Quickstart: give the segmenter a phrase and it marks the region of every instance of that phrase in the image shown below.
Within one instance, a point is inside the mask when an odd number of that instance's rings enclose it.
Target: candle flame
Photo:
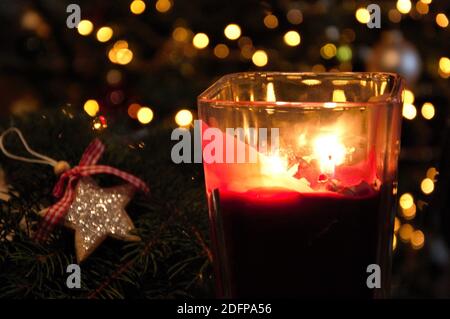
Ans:
[[[326,135],[322,135],[316,138],[313,145],[314,150],[314,157],[318,160],[320,169],[322,173],[330,175],[334,175],[335,167],[341,164],[345,161],[346,150],[343,144],[339,140],[338,136],[333,134],[328,134]]]
[[[274,84],[271,82],[270,81],[267,85],[266,100],[269,102],[276,102],[276,97],[274,88]]]

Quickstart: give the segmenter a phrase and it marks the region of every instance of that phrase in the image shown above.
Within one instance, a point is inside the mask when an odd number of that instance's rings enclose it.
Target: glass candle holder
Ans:
[[[198,97],[199,116],[201,124],[203,160],[218,297],[348,297],[367,298],[386,297],[390,287],[390,274],[395,204],[397,162],[400,146],[401,106],[402,79],[395,74],[381,73],[238,73],[224,76]]]

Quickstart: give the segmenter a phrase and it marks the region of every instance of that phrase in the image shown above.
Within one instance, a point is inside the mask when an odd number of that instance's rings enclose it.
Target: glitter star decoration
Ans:
[[[77,185],[75,197],[67,212],[65,219],[65,225],[75,230],[75,246],[78,263],[84,260],[109,236],[126,241],[140,241],[139,237],[129,233],[135,229],[132,221],[126,212],[125,208],[134,194],[134,186],[127,184],[109,188],[100,188],[93,179],[86,177],[79,180]]]

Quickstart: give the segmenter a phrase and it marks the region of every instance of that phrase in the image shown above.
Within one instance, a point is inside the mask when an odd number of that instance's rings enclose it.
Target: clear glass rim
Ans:
[[[364,107],[386,105],[386,103],[397,103],[401,104],[402,99],[401,94],[404,86],[404,82],[401,76],[395,73],[383,72],[323,72],[319,73],[311,72],[283,72],[269,71],[267,72],[242,72],[232,73],[224,75],[198,96],[197,101],[201,103],[211,104],[224,106],[271,107],[277,106],[292,107],[324,107],[325,102],[303,101],[257,101],[243,100],[237,101],[216,99],[212,97],[223,84],[229,81],[247,76],[286,77],[297,77],[306,79],[310,79],[323,77],[334,78],[333,80],[346,80],[351,79],[360,80],[377,78],[391,78],[394,83],[390,92],[383,97],[375,101],[357,102],[331,102],[338,107],[357,107],[366,106]]]

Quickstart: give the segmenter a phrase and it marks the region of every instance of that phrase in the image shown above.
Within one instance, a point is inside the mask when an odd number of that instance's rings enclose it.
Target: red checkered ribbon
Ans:
[[[78,180],[82,177],[98,174],[109,174],[114,175],[128,182],[138,189],[146,193],[150,192],[148,186],[140,179],[135,176],[122,171],[113,167],[102,165],[95,165],[103,153],[105,148],[104,144],[96,138],[88,147],[85,151],[79,163],[79,165],[63,173],[55,186],[53,191],[53,195],[60,200],[48,209],[39,228],[34,237],[39,241],[45,240],[54,227],[61,222],[64,218],[68,209],[73,201],[75,196],[75,187]]]

